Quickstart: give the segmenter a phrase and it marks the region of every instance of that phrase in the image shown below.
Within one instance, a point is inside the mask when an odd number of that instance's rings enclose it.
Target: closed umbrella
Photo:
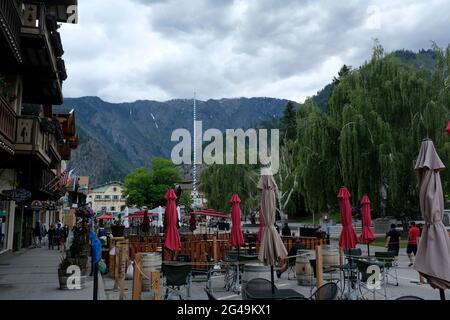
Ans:
[[[167,223],[165,227],[165,236],[164,247],[172,251],[178,251],[180,247],[180,240],[177,225],[177,218],[178,218],[176,205],[175,201],[177,198],[173,189],[169,188],[164,197],[167,203],[166,206],[165,219]]]
[[[189,228],[191,231],[192,232],[194,232],[196,229],[196,219],[194,214],[191,214],[189,224],[190,225]]]
[[[370,200],[368,196],[364,195],[361,199],[361,203],[362,223],[362,229],[361,234],[359,240],[362,243],[367,244],[368,254],[369,256],[370,254],[369,244],[375,240],[375,237],[371,229],[371,217]]]
[[[142,231],[145,233],[149,232],[150,228],[150,222],[147,209],[146,211],[145,209],[144,213],[143,220],[141,227],[142,225]]]
[[[230,200],[230,202],[232,205],[231,214],[232,226],[230,236],[230,245],[235,247],[239,247],[244,244],[244,240],[241,227],[241,215],[240,204],[241,200],[237,194],[233,194]]]
[[[263,230],[259,255],[258,259],[266,265],[271,265],[272,294],[274,291],[274,283],[273,266],[277,263],[278,259],[285,259],[287,256],[287,251],[281,239],[281,238],[274,225],[276,216],[276,199],[277,185],[273,178],[272,174],[266,174],[268,173],[262,175],[257,186],[261,193],[261,210],[264,221],[264,225]]]
[[[415,169],[419,178],[419,186],[420,208],[425,222],[415,262],[414,267],[428,282],[434,288],[440,290],[441,299],[445,300],[444,290],[450,288],[450,240],[446,229],[442,221],[443,217],[444,202],[442,186],[439,171],[445,168],[436,151],[433,142],[428,139],[422,141],[420,151],[415,165]]]
[[[339,191],[338,196],[340,204],[340,208],[342,229],[339,239],[339,246],[344,249],[349,250],[347,249],[352,249],[356,247],[357,237],[352,225],[352,218],[350,202],[350,193],[346,187],[342,187]]]

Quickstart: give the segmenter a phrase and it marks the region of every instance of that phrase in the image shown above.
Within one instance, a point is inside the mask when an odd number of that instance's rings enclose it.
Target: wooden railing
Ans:
[[[223,239],[214,239],[214,235],[208,235],[208,239],[203,239],[203,235],[195,235],[187,241],[182,238],[180,250],[176,254],[189,256],[190,261],[195,269],[206,269],[207,256],[218,261],[225,260],[227,252],[232,249],[227,238],[227,234],[220,234]],[[130,251],[129,249],[130,258],[133,260],[136,254],[140,252],[164,252],[164,261],[172,261],[175,257],[174,253],[167,250],[163,250],[163,238],[158,236],[150,237],[146,237],[146,241],[136,242],[136,237],[131,236],[130,241]],[[283,237],[282,240],[288,252],[298,238],[305,246],[308,250],[315,250],[318,245],[323,245],[327,243],[327,239],[322,239],[306,237]],[[246,249],[250,247],[253,252],[259,252],[261,242],[257,241],[253,244],[245,244]]]
[[[15,112],[4,98],[4,97],[0,95],[0,134],[4,137],[0,137],[0,142],[4,143],[11,153],[13,153],[13,147],[15,139],[16,121],[16,116]]]

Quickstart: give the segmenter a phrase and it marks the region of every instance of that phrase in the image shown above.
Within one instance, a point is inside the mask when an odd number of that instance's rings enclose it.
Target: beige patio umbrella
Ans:
[[[266,171],[262,173],[262,174],[257,187],[261,193],[261,210],[263,217],[264,224],[263,229],[260,249],[258,258],[266,265],[271,265],[271,272],[272,288],[274,283],[273,266],[277,263],[278,259],[285,259],[287,256],[287,251],[281,239],[281,238],[274,225],[276,217],[276,199],[277,185],[270,172]]]
[[[427,279],[428,283],[435,289],[440,289],[441,299],[445,299],[444,290],[450,288],[450,240],[446,229],[442,221],[443,217],[444,201],[442,186],[439,171],[445,168],[436,151],[433,143],[429,138],[422,141],[419,154],[415,166],[419,179],[419,186],[420,208],[425,221],[425,225],[423,230],[414,265],[414,269]]]

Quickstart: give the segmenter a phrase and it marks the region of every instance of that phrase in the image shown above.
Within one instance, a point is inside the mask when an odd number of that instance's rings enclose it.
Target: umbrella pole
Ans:
[[[439,289],[440,295],[440,300],[445,301],[446,299],[444,289]]]
[[[370,256],[370,243],[367,243],[368,256]]]
[[[276,293],[275,292],[274,287],[274,268],[272,264],[271,266],[271,278],[272,288],[271,286],[272,294]]]

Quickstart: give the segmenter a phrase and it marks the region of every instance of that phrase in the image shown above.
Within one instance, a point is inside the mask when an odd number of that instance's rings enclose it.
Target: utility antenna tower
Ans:
[[[197,116],[196,111],[197,113],[196,106],[196,94],[194,91],[193,108],[193,168],[192,166],[193,172],[193,178],[192,199],[193,204],[192,206],[193,210],[195,210],[200,209],[198,203],[199,201],[197,187],[197,140],[196,119]]]

